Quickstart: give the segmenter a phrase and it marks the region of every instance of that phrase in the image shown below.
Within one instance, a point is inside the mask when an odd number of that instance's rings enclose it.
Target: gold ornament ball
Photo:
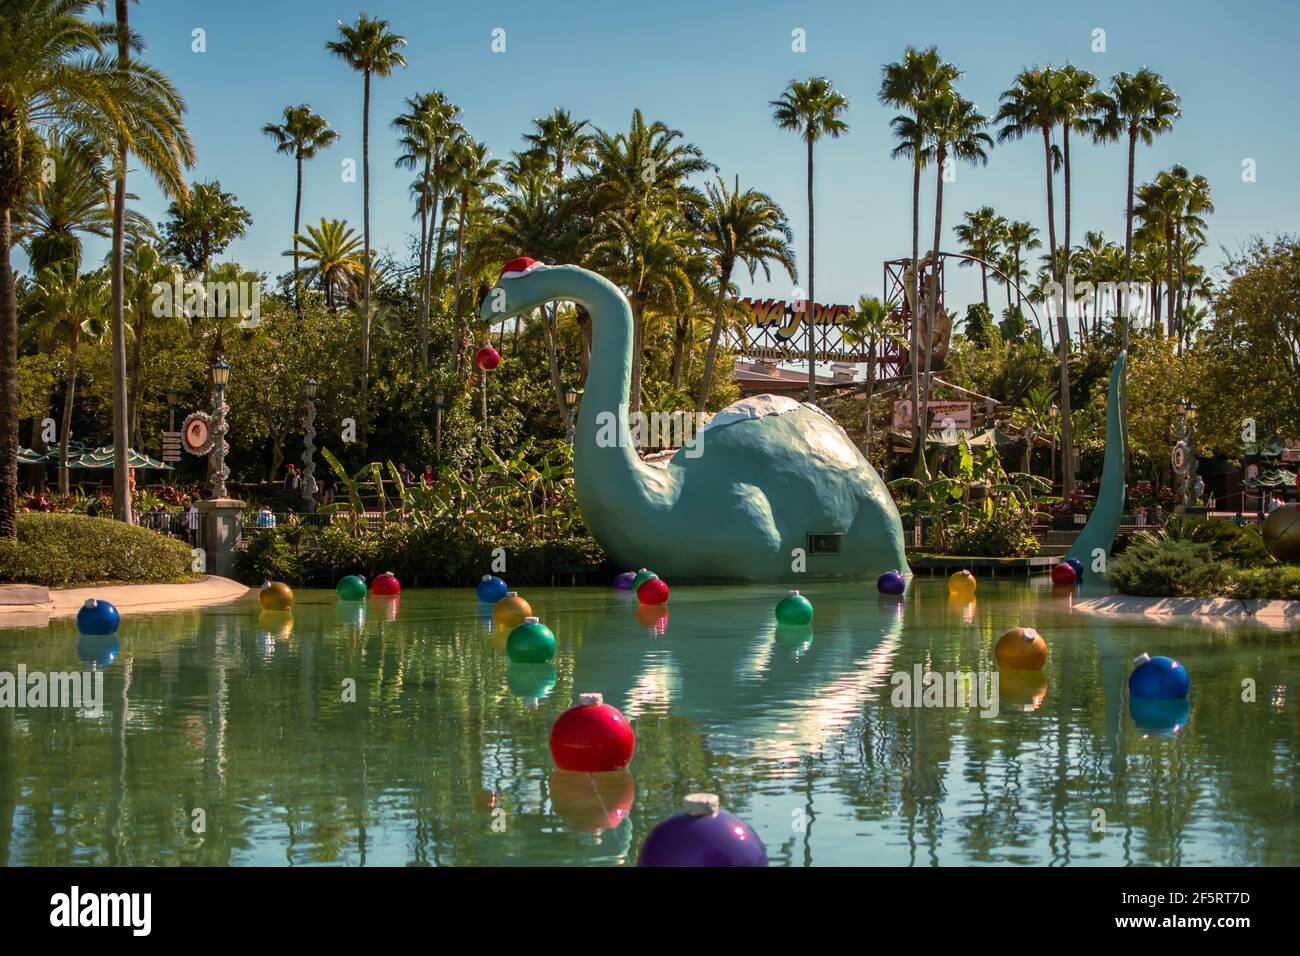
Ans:
[[[1300,504],[1292,503],[1279,508],[1266,518],[1261,530],[1265,545],[1270,555],[1280,562],[1300,561]]]
[[[493,607],[493,619],[497,627],[511,629],[523,623],[525,618],[534,614],[528,602],[522,598],[515,592],[509,592]]]
[[[262,609],[270,611],[282,611],[291,609],[294,604],[294,595],[292,589],[286,584],[282,582],[272,582],[265,585],[261,590],[259,598]]]

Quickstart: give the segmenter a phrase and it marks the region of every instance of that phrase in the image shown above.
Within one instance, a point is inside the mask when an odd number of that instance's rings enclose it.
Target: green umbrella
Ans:
[[[93,469],[112,469],[115,465],[114,446],[105,446],[78,455],[75,464],[70,461],[69,467]],[[173,470],[172,466],[131,449],[128,449],[128,467],[141,470]]]

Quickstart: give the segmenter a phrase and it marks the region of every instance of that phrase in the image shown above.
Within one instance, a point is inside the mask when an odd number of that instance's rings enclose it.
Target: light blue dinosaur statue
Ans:
[[[548,266],[523,258],[511,261],[482,303],[481,318],[495,323],[555,301],[573,301],[586,309],[592,319],[592,354],[574,440],[576,497],[588,530],[621,568],[648,567],[669,581],[798,579],[873,575],[894,569],[907,573],[899,511],[880,477],[838,425],[814,406],[775,396],[760,396],[725,408],[662,468],[642,462],[627,435],[627,411],[632,355],[632,314],[627,299],[615,285],[595,273],[573,265]]]

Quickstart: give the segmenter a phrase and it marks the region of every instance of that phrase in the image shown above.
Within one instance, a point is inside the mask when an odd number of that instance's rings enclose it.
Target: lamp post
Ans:
[[[314,378],[308,378],[305,389],[307,412],[305,423],[305,444],[302,459],[304,466],[302,481],[302,490],[305,512],[310,513],[315,511],[315,498],[316,484],[314,478],[314,438],[315,434],[314,423],[316,411],[315,402],[318,385]]]
[[[434,393],[435,415],[435,460],[436,466],[440,468],[441,446],[441,426],[445,395],[444,390],[438,389]]]
[[[1179,399],[1176,404],[1175,443],[1172,455],[1172,464],[1180,482],[1179,502],[1184,508],[1193,503],[1193,485],[1197,469],[1194,454],[1195,421],[1197,414],[1197,406],[1185,399]]]
[[[229,380],[230,366],[219,358],[211,367],[211,381],[215,391],[214,411],[213,415],[215,436],[212,454],[213,469],[211,482],[213,499],[227,499],[226,480],[229,476],[229,471],[225,464],[225,456],[228,450],[228,445],[225,439],[228,428],[226,421],[227,406],[224,399],[225,388]]]
[[[563,398],[565,409],[566,435],[566,442],[573,444],[575,436],[575,412],[578,392],[574,387],[570,386],[564,390]]]
[[[166,399],[169,410],[169,426],[168,431],[175,432],[175,407],[178,397],[176,389],[170,387],[166,392]]]

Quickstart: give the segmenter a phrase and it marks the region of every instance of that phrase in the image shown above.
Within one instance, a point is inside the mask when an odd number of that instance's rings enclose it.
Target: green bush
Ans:
[[[1209,545],[1216,560],[1229,561],[1238,568],[1263,567],[1273,563],[1257,527],[1239,526],[1229,520],[1221,518],[1191,518],[1171,517],[1156,535],[1164,538],[1187,541]]]
[[[1211,544],[1182,539],[1144,535],[1136,537],[1121,554],[1113,558],[1106,574],[1107,580],[1121,592],[1130,595],[1161,597],[1184,596],[1207,596],[1217,594],[1231,566],[1215,559]]]
[[[261,531],[251,536],[236,562],[234,576],[252,586],[267,580],[280,580],[293,585],[305,584],[331,586],[341,575],[362,574],[369,579],[385,571],[393,571],[407,586],[471,586],[493,563],[495,548],[505,549],[508,581],[521,584],[543,581],[548,572],[560,566],[603,566],[607,557],[590,537],[571,537],[539,542],[526,540],[520,535],[473,527],[421,527],[395,523],[356,534],[345,524],[335,524],[298,537],[279,528]]]
[[[1243,569],[1231,572],[1228,578],[1226,593],[1233,597],[1244,599],[1293,600],[1300,599],[1300,567],[1292,565],[1275,565],[1270,567]]]
[[[1029,511],[1002,508],[994,511],[992,515],[981,515],[972,522],[953,531],[951,549],[953,554],[969,556],[1012,557],[1021,557],[1037,553],[1038,543],[1032,532],[1032,515]]]
[[[110,519],[63,513],[27,513],[18,515],[18,542],[0,541],[0,582],[37,584],[49,587],[65,587],[110,583],[173,583],[193,580],[191,548],[179,540],[162,536],[151,530]]]

